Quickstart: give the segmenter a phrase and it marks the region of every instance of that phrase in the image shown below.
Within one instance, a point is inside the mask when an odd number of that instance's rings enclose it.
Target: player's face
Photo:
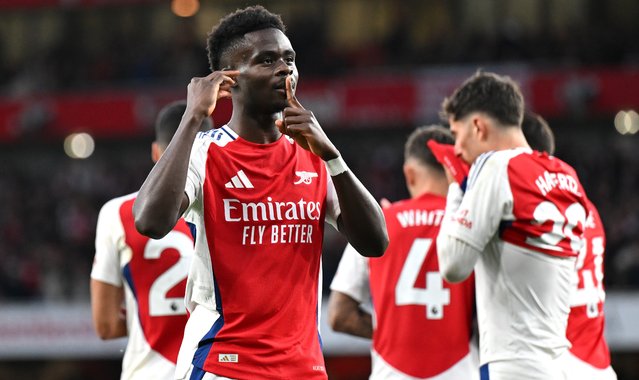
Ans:
[[[453,117],[449,117],[449,123],[451,132],[455,138],[455,144],[454,146],[455,154],[460,157],[469,164],[472,164],[477,157],[480,155],[477,136],[473,123],[472,115],[455,121]]]
[[[250,46],[245,53],[243,63],[237,68],[241,71],[237,81],[244,103],[248,108],[267,113],[276,113],[288,106],[286,95],[285,83],[287,76],[292,76],[294,90],[297,84],[299,75],[295,63],[295,53],[288,38],[278,29],[271,28],[245,34]]]

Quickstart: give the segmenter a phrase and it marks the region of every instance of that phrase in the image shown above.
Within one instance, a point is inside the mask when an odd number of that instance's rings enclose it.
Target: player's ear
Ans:
[[[415,181],[415,169],[410,163],[406,162],[405,162],[403,166],[403,170],[406,182],[407,188],[410,188],[409,189],[414,185]]]
[[[152,160],[154,163],[158,162],[162,154],[162,150],[157,142],[154,141],[152,144],[151,149],[151,156]]]
[[[485,118],[481,116],[476,116],[478,117],[473,118],[472,122],[473,122],[472,126],[473,132],[477,137],[478,141],[484,141],[487,139],[489,131],[489,121]]]

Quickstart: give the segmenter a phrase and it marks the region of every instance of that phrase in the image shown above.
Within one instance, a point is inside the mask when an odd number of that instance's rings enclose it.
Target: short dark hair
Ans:
[[[155,141],[160,144],[167,146],[175,133],[185,112],[187,103],[183,100],[179,100],[166,105],[159,112],[155,122]],[[212,130],[213,124],[210,117],[204,119],[200,128],[201,131]]]
[[[524,115],[522,123],[522,130],[527,141],[531,148],[535,150],[548,153],[549,155],[553,155],[555,150],[555,140],[553,131],[545,120],[539,115],[528,110]]]
[[[495,119],[503,126],[520,126],[523,115],[524,101],[521,91],[517,83],[507,76],[501,76],[494,73],[484,72],[478,71],[453,92],[451,96],[445,99],[442,105],[442,118],[447,121],[450,116],[455,120],[461,119],[474,112],[483,112]]]
[[[220,70],[222,57],[227,51],[241,46],[245,34],[255,31],[271,28],[277,29],[285,33],[286,29],[284,24],[280,16],[272,13],[260,5],[256,5],[241,9],[227,15],[221,19],[208,35],[207,44],[207,48],[210,67],[212,71]]]
[[[449,129],[439,125],[430,125],[416,128],[409,136],[405,144],[404,156],[405,160],[412,158],[416,159],[422,164],[442,172],[443,173],[444,169],[434,156],[427,145],[427,142],[432,139],[440,143],[453,145],[455,141]]]

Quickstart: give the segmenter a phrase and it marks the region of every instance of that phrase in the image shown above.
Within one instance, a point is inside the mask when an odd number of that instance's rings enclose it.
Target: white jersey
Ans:
[[[561,375],[556,359],[570,347],[565,335],[574,276],[576,256],[582,246],[585,221],[585,195],[573,169],[558,159],[522,148],[484,154],[477,159],[471,169],[467,189],[459,204],[447,206],[446,216],[438,241],[442,255],[446,255],[445,249],[458,249],[465,245],[479,254],[475,267],[478,324],[480,335],[480,364],[495,363],[502,374],[513,373],[508,368],[538,368],[517,378],[554,379]],[[459,187],[450,186],[449,199],[459,197]],[[490,378],[496,378],[491,371]]]
[[[135,228],[132,212],[132,207],[136,194],[131,194],[108,201],[100,211],[96,233],[96,253],[91,275],[92,279],[119,287],[124,287],[126,320],[128,336],[128,341],[122,364],[121,379],[135,380],[162,379],[174,379],[175,364],[187,318],[186,309],[184,305],[185,281],[193,254],[193,241],[186,223],[181,219],[167,236],[159,240],[154,240],[139,234]]]

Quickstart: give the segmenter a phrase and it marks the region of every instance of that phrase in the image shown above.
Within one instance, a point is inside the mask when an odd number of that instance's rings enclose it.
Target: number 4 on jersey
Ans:
[[[450,304],[450,290],[443,287],[443,280],[441,274],[437,271],[426,272],[426,288],[416,288],[414,285],[427,256],[430,251],[433,241],[432,239],[424,238],[417,238],[413,242],[403,267],[395,289],[395,298],[397,306],[408,305],[426,305],[426,319],[442,319],[444,314],[444,306]]]

